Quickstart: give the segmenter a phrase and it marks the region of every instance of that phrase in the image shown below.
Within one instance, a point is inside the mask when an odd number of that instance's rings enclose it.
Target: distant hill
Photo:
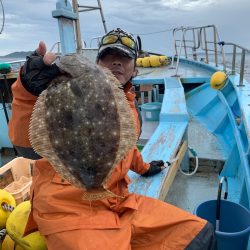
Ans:
[[[11,58],[24,58],[28,55],[29,55],[34,51],[28,51],[24,52],[26,51],[23,51],[19,52],[15,52],[8,54],[4,56],[0,56],[2,58],[6,58],[4,57]]]

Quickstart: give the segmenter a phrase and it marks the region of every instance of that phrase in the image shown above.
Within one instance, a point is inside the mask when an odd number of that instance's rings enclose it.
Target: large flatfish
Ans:
[[[48,160],[59,174],[72,184],[78,187],[89,190],[101,188],[105,188],[105,185],[118,162],[122,160],[129,150],[135,146],[137,138],[136,134],[135,123],[132,112],[121,85],[117,79],[106,69],[92,63],[83,56],[76,54],[71,54],[61,58],[59,66],[66,74],[54,79],[47,89],[41,93],[35,105],[32,116],[30,126],[30,139],[32,146],[36,152]]]

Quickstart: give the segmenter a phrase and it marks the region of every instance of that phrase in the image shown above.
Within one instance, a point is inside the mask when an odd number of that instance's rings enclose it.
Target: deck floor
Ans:
[[[202,202],[208,200],[212,199],[216,199],[217,195],[218,188],[219,182],[218,175],[224,163],[225,157],[222,153],[221,146],[218,141],[216,137],[197,121],[191,117],[189,124],[188,131],[188,142],[189,146],[193,148],[196,152],[200,161],[199,168],[196,174],[192,176],[186,176],[179,172],[178,172],[172,185],[167,196],[165,201],[192,213],[195,207]]]
[[[214,170],[210,167],[210,170],[208,171],[207,167],[200,167],[203,170],[199,170],[194,176],[186,176],[179,172],[178,172],[166,198],[165,201],[169,203],[192,213],[193,213],[195,207],[199,204],[207,200],[216,199],[217,195],[218,185],[218,171]]]

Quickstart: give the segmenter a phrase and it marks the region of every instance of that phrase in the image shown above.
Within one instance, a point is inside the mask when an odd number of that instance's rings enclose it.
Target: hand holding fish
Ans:
[[[55,63],[53,63],[56,59],[56,55],[51,52],[46,53],[46,47],[45,43],[41,40],[37,49],[29,56],[27,56],[26,61],[21,70],[21,78],[23,85],[28,91],[34,95],[38,96],[41,92],[47,88],[51,81],[57,76],[61,74],[61,72],[58,67]]]

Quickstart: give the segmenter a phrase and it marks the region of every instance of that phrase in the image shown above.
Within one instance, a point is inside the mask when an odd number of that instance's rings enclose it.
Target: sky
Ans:
[[[224,41],[236,43],[250,49],[250,0],[128,0],[124,1],[116,0],[101,0],[105,19],[108,30],[118,27],[122,28],[136,35],[140,34],[143,50],[167,54],[171,53],[173,47],[172,32],[172,28],[183,26],[203,26],[215,24],[218,29],[220,35],[220,39]],[[20,1],[16,0],[1,0],[4,6],[5,16],[5,25],[0,38],[0,55],[5,55],[12,52],[19,51],[27,51],[34,50],[41,39],[46,43],[49,50],[55,42],[59,41],[58,25],[57,20],[52,17],[52,11],[56,9],[56,4],[57,0],[24,0]],[[92,38],[103,35],[104,32],[99,11],[92,11],[80,13],[82,38],[89,47]],[[97,1],[93,0],[78,0],[79,5],[97,6]],[[0,12],[0,26],[2,22],[2,12]],[[96,44],[92,42],[94,48]]]

